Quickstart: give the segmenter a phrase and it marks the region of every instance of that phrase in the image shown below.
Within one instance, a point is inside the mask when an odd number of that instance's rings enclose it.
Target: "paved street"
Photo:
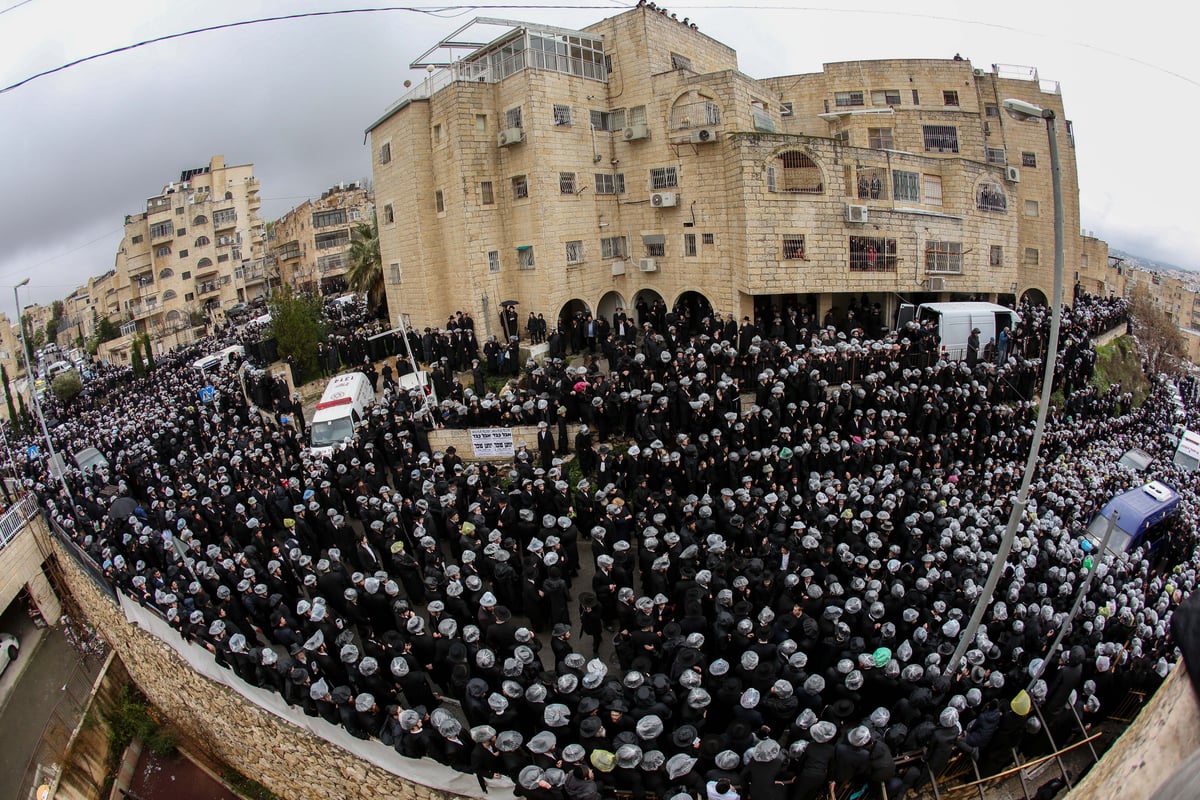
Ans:
[[[87,700],[88,690],[102,662],[93,657],[82,672],[77,672],[78,656],[57,628],[45,630],[42,640],[30,649],[23,648],[18,660],[11,669],[21,668],[12,692],[0,712],[0,798],[17,798],[30,760],[37,751],[43,732],[47,731],[47,743],[57,749],[65,746]]]

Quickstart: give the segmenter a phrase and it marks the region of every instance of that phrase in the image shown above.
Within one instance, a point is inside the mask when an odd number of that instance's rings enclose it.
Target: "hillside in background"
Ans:
[[[1156,260],[1124,251],[1118,248],[1109,247],[1109,255],[1123,259],[1128,265],[1148,271],[1192,273],[1199,272],[1200,268],[1181,267],[1170,263]]]

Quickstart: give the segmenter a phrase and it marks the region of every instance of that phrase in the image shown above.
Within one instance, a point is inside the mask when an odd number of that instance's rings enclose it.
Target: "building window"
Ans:
[[[868,128],[868,146],[872,149],[893,149],[893,132],[891,128]]]
[[[691,59],[679,53],[671,52],[670,55],[673,70],[685,70],[692,71],[693,69]]]
[[[440,214],[445,212],[444,191],[439,189],[435,191],[435,206],[436,212]]]
[[[386,164],[390,162],[391,158],[391,150],[390,141],[382,144],[379,149],[378,159],[380,164]]]
[[[442,140],[443,127],[441,123],[432,125],[432,136],[434,144],[440,144]]]
[[[131,240],[131,244],[138,244],[142,243],[144,239],[143,235],[139,235],[132,236]]]
[[[646,108],[644,105],[629,108],[627,113],[628,121],[628,125],[632,126],[647,123]],[[612,113],[616,114],[620,112],[615,111]]]
[[[362,217],[362,210],[356,207],[353,207],[348,210],[349,222],[356,222],[360,221]]]
[[[511,179],[512,192],[514,200],[527,199],[529,196],[529,189],[526,175],[518,175]]]
[[[156,257],[165,257],[171,255],[171,249],[169,245],[164,245],[156,249]]]
[[[493,205],[495,201],[494,195],[493,182],[491,181],[484,181],[480,183],[480,189],[481,205]]]
[[[568,195],[572,195],[576,193],[576,173],[572,172],[559,172],[559,182],[560,194]]]
[[[389,203],[384,205],[383,210],[383,216],[385,224],[393,224],[395,220],[394,215],[394,210],[392,204]]]
[[[783,260],[805,260],[805,237],[802,235],[784,235],[782,238],[782,256]]]
[[[1038,200],[1031,200],[1027,199],[1024,203],[1024,215],[1027,217],[1040,217],[1040,206]]]
[[[880,167],[863,167],[858,169],[857,174],[856,188],[859,199],[870,200],[886,200],[888,196],[888,176],[886,168]]]
[[[1006,148],[1002,148],[986,147],[986,161],[990,164],[1003,165],[1007,164]]]
[[[959,98],[957,90],[943,90],[943,104],[946,106],[951,106],[955,107],[959,106]]]
[[[985,107],[985,116],[989,118],[1000,118],[999,108],[996,104],[987,104]]]
[[[159,272],[158,277],[159,280],[166,280],[171,278],[175,275],[171,268],[164,268]]]
[[[624,175],[620,173],[616,174],[598,173],[594,175],[595,193],[598,195],[616,195],[625,193],[625,184]]]
[[[518,268],[522,270],[531,270],[535,268],[534,252],[531,246],[526,246],[522,248],[518,248]]]
[[[959,152],[956,126],[932,125],[922,125],[923,132],[924,148],[926,152],[955,153]]]
[[[892,272],[896,270],[897,262],[897,247],[895,238],[852,236],[849,239],[849,267],[851,271],[860,272]]]
[[[492,273],[499,273],[501,268],[499,251],[495,250],[487,251],[488,271]]]
[[[193,246],[199,247],[208,246],[212,241],[206,236],[199,236],[195,241]]]
[[[514,107],[505,111],[505,129],[522,128],[522,117],[521,106]]]
[[[628,255],[627,238],[620,236],[616,237],[606,237],[601,239],[601,257],[606,260],[611,259],[625,259]]]
[[[1007,200],[1003,188],[997,183],[993,181],[984,181],[978,188],[976,202],[978,210],[994,212],[1007,212]]]
[[[211,267],[213,263],[212,260],[206,257],[207,258],[202,258],[197,262],[196,266],[198,270],[201,270],[208,267]],[[185,272],[184,276],[186,280],[187,276]]]
[[[186,249],[181,249],[178,253],[178,258],[187,258],[190,252]]]
[[[672,130],[680,130],[719,125],[721,121],[720,107],[714,100],[699,92],[694,91],[679,98],[671,109],[670,126]],[[760,120],[756,113],[756,123]]]
[[[222,209],[214,212],[213,217],[214,225],[221,227],[236,222],[237,217],[237,213],[235,209]]]
[[[572,110],[570,105],[553,104],[553,122],[555,126],[572,126]]]
[[[786,151],[776,156],[768,165],[767,174],[768,191],[786,193],[821,193],[823,189],[821,171],[809,155],[800,151]]]
[[[1003,266],[1003,247],[999,245],[991,245],[989,257],[989,266]]]
[[[1035,152],[1027,151],[1022,151],[1022,166],[1026,168],[1037,168],[1037,156]]]
[[[161,297],[163,302],[174,300],[177,296],[177,292],[173,290],[166,290]]]
[[[174,224],[170,221],[157,223],[151,226],[150,231],[151,240],[156,239],[173,236],[174,232]]]
[[[193,225],[202,225],[208,223],[208,218],[204,215],[197,215],[193,220]]]
[[[312,214],[312,226],[315,228],[325,227],[333,225],[342,225],[346,223],[346,215],[344,209],[335,209],[316,212]]]
[[[316,250],[325,250],[343,246],[349,244],[351,237],[348,228],[314,235],[314,242]]]
[[[1040,253],[1037,248],[1027,247],[1024,251],[1024,264],[1031,266],[1035,266],[1039,265],[1040,257]]]
[[[698,253],[696,233],[685,233],[683,238],[684,242],[684,253],[685,257],[695,257]]]
[[[389,273],[390,283],[394,285],[398,285],[402,283],[402,274],[400,262],[391,262],[389,265]]]
[[[893,199],[899,201],[914,202],[919,203],[921,199],[921,192],[920,173],[898,170],[893,172]]]
[[[229,254],[219,254],[217,258],[218,263],[223,263],[229,261]]]
[[[565,245],[566,255],[567,264],[578,264],[584,262],[584,249],[582,240],[567,241]]]
[[[793,103],[789,102],[782,102],[780,105],[780,116],[784,118],[794,117],[794,112]]]
[[[881,106],[895,106],[901,104],[901,96],[899,90],[892,89],[888,90],[873,90],[871,93],[872,101],[872,105]]]
[[[673,166],[650,168],[650,176],[651,190],[657,190],[678,187],[677,167]]]
[[[863,91],[844,91],[835,93],[835,105],[838,107],[845,107],[860,106],[864,105],[864,95]]]
[[[711,233],[702,233],[702,244],[707,245],[715,245],[715,234]]]
[[[644,242],[645,254],[648,257],[665,257],[665,241],[654,241],[652,242]]]
[[[484,134],[487,130],[487,115],[483,114],[475,114],[475,130],[477,133]]]
[[[175,233],[177,237],[184,237],[186,234],[186,228],[178,228]]]
[[[961,242],[928,241],[926,246],[925,255],[925,263],[926,271],[930,273],[949,274],[962,274],[962,246]]]
[[[923,178],[924,200],[926,205],[942,206],[942,182],[940,176],[925,175]]]
[[[919,93],[917,89],[912,89],[911,91],[912,97],[912,101],[913,105],[919,105],[920,103],[919,97]]]
[[[192,279],[191,278],[191,272],[189,271],[185,271],[181,273],[181,279],[186,280]]]

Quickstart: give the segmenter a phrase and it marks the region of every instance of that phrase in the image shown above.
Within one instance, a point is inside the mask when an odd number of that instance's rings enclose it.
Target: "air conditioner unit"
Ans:
[[[941,277],[931,277],[926,279],[925,286],[926,291],[935,292],[940,292],[945,290],[945,279]]]
[[[626,141],[630,141],[649,138],[650,133],[648,127],[645,123],[637,123],[624,129],[622,138]]]
[[[973,75],[976,77],[983,77],[986,75],[986,71],[981,68],[973,68]]]
[[[675,207],[678,203],[678,197],[676,193],[670,192],[656,192],[651,195],[650,202],[651,206],[658,208]]]
[[[1005,169],[1005,178],[1010,182],[1016,183],[1020,181],[1020,172],[1019,168],[1012,166],[1007,166]]]
[[[694,144],[705,143],[711,143],[717,141],[718,135],[718,131],[711,129],[701,129],[690,132],[690,142]]]
[[[619,260],[611,262],[611,274],[614,276],[624,275],[626,266],[624,260]]]
[[[868,220],[868,208],[863,205],[847,204],[845,211],[845,216],[846,222],[855,223],[866,223]]]
[[[521,142],[523,138],[523,130],[520,128],[510,128],[500,132],[497,137],[497,146],[502,147]]]
[[[641,272],[657,272],[657,264],[655,259],[649,258],[641,258],[638,263],[638,267]]]

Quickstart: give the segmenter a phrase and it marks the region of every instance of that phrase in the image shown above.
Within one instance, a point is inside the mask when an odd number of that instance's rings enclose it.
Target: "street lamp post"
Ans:
[[[1022,122],[1044,120],[1048,136],[1053,190],[1055,250],[1051,325],[1037,418],[1031,443],[1020,486],[1002,539],[996,553],[981,596],[969,621],[962,631],[960,640],[946,667],[947,673],[954,673],[968,648],[973,646],[978,628],[992,600],[997,584],[1004,571],[1018,527],[1027,505],[1030,485],[1036,469],[1048,413],[1057,353],[1062,310],[1062,292],[1064,265],[1064,219],[1061,172],[1054,111],[1015,99],[1008,99],[1003,102],[1004,109],[1015,119]]]
[[[72,493],[65,479],[65,463],[60,463],[49,435],[41,405],[39,395],[34,386],[34,377],[27,348],[22,340],[22,350],[24,355],[27,377],[27,384],[33,397],[35,412],[41,427],[49,459],[50,471],[53,472],[55,465],[59,465],[58,478],[69,502],[73,514],[75,504]],[[27,277],[13,287],[15,303],[18,315],[20,313],[19,288],[28,284],[31,279]],[[26,335],[22,324],[22,339]]]

